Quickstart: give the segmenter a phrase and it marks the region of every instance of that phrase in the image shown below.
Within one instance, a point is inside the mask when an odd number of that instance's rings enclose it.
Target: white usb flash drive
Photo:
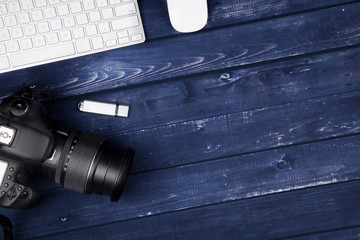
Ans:
[[[122,105],[118,104],[101,102],[88,100],[82,100],[78,105],[79,110],[83,112],[99,114],[113,116],[124,117],[128,117],[129,110],[129,106],[127,105]]]

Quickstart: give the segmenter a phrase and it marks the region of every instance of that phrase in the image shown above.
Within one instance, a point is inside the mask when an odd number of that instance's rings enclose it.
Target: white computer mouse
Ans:
[[[200,30],[206,25],[208,17],[208,11],[207,0],[167,0],[168,10],[171,23],[174,29],[180,32],[186,33],[193,32]]]

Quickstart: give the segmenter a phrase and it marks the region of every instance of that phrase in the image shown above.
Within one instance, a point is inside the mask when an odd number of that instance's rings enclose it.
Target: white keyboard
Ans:
[[[141,43],[145,41],[145,36],[138,5],[137,0],[0,0],[0,73],[2,73],[71,58],[77,57],[136,44]]]

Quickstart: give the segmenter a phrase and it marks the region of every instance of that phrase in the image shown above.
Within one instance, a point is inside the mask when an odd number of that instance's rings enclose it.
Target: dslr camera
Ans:
[[[29,186],[33,174],[39,174],[69,189],[88,194],[94,193],[109,196],[112,201],[118,202],[133,160],[134,152],[130,149],[122,150],[106,142],[103,137],[86,132],[81,132],[58,126],[48,113],[46,107],[34,98],[38,96],[29,88],[25,88],[4,99],[0,105],[0,207],[12,209],[24,209],[33,207],[38,201],[40,197],[40,193]]]

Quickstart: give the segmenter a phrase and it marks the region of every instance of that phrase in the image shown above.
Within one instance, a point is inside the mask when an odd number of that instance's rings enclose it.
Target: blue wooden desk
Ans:
[[[209,22],[204,30],[191,34],[178,34],[170,27],[165,0],[139,0],[148,41],[143,44],[108,52],[0,75],[0,95],[2,99],[25,85],[33,85],[37,91],[50,91],[60,93],[56,99],[45,103],[59,123],[84,131],[88,131],[105,136],[121,146],[134,148],[136,155],[127,185],[120,201],[112,204],[106,197],[79,194],[45,180],[38,187],[43,193],[42,202],[32,210],[22,211],[0,210],[12,219],[16,239],[84,239],[88,240],[149,239],[335,239],[360,239],[360,233],[360,27],[360,1],[341,0],[209,0]],[[87,99],[131,104],[130,117],[125,119],[80,113],[77,109],[77,102]]]

